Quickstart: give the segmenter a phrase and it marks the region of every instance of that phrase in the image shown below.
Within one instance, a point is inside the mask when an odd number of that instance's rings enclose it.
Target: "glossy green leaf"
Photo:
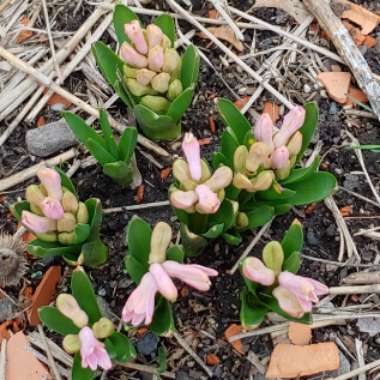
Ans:
[[[196,84],[198,80],[199,72],[200,59],[199,54],[197,50],[193,45],[189,45],[186,50],[182,57],[181,77],[181,81],[184,89]]]
[[[186,256],[191,257],[199,255],[207,245],[208,243],[207,239],[199,235],[192,233],[186,225],[181,223],[181,241],[183,245]]]
[[[95,293],[91,282],[89,278],[85,272],[81,269],[77,269],[73,271],[71,279],[71,285],[72,295],[74,296],[82,310],[87,314],[89,318],[89,322],[91,325],[99,320],[102,316],[97,302]]]
[[[226,157],[220,152],[213,152],[212,161],[212,165],[214,169],[218,168],[221,165],[227,165],[228,163],[228,161]]]
[[[222,236],[223,238],[229,245],[236,246],[240,245],[242,239],[240,235],[234,235],[230,233],[224,233]]]
[[[219,224],[224,224],[224,231],[227,231],[230,227],[234,225],[235,221],[235,215],[234,211],[233,204],[232,202],[226,199],[222,202],[222,203],[217,213],[209,215],[208,224],[209,226],[213,226]]]
[[[294,251],[301,252],[303,247],[304,242],[304,238],[302,225],[298,222],[293,222],[290,227],[286,232],[282,240],[281,244],[284,252],[285,258],[289,257]]]
[[[138,133],[136,128],[132,127],[127,127],[124,131],[121,136],[119,143],[118,149],[119,149],[120,158],[127,163],[129,163],[133,155],[137,143],[137,139]]]
[[[110,337],[105,340],[106,349],[112,360],[114,360],[121,363],[130,361],[136,357],[136,351],[133,345],[128,338],[124,335],[118,332],[114,332]]]
[[[251,297],[251,295],[245,287],[243,289],[240,295],[241,304],[240,315],[241,324],[247,329],[256,327],[264,321],[265,317],[269,310],[268,308],[262,305],[258,305],[252,304]]]
[[[257,199],[261,200],[274,201],[281,201],[286,200],[293,199],[296,193],[293,189],[287,188],[281,186],[281,190],[278,190],[276,187],[272,186],[271,188],[265,191],[261,191],[256,193],[257,195]]]
[[[167,364],[167,356],[168,358],[167,352],[163,344],[159,347],[158,352],[158,358],[159,366],[158,373],[161,374],[168,370],[167,369],[168,365]]]
[[[84,265],[92,268],[96,268],[102,265],[107,261],[108,255],[108,247],[100,240],[96,240],[89,242],[85,243],[82,247],[81,254],[83,254],[84,260]]]
[[[297,274],[301,266],[301,264],[300,253],[298,252],[292,252],[285,261],[283,266],[283,270],[286,271],[291,272]]]
[[[74,255],[76,254],[79,255],[81,249],[81,245],[64,246],[59,244],[58,242],[46,242],[38,239],[31,241],[28,245],[28,252],[35,256],[43,258],[58,256],[69,254]]]
[[[149,270],[149,266],[148,262],[143,263],[138,260],[135,256],[131,254],[127,254],[127,255],[124,260],[124,263],[126,271],[133,281],[137,284],[139,284],[141,279],[144,275]]]
[[[221,149],[221,151],[223,155],[226,159],[227,161],[227,165],[231,168],[233,168],[234,158],[234,154],[236,150],[239,146],[239,144],[235,136],[231,134],[228,132],[224,132],[221,137],[220,143]]]
[[[245,137],[247,133],[251,131],[251,126],[248,120],[230,100],[223,98],[218,100],[218,109],[221,116],[223,120],[227,127],[229,127],[235,136],[239,144],[245,144]]]
[[[308,178],[314,174],[318,169],[320,162],[320,158],[321,157],[317,156],[309,167],[301,168],[297,168],[292,170],[288,178],[283,181],[281,181],[281,184],[286,186],[286,185],[302,181]]]
[[[301,151],[298,153],[297,161],[299,161],[308,147],[311,141],[318,123],[319,117],[319,110],[317,104],[314,102],[309,102],[304,104],[305,112],[306,110],[305,120],[303,125],[299,131],[302,133],[303,138]]]
[[[107,149],[96,141],[91,138],[87,140],[86,145],[92,156],[102,165],[113,162],[116,160],[112,155],[112,154],[107,151]]]
[[[30,205],[28,201],[19,201],[21,202],[17,202],[10,206],[10,210],[13,216],[19,221],[21,220],[21,216],[23,211],[30,211]]]
[[[61,185],[67,189],[75,195],[78,196],[77,194],[77,190],[72,181],[71,178],[68,177],[64,171],[57,166],[54,169],[60,174],[61,180]]]
[[[223,233],[224,229],[224,223],[220,223],[222,224],[215,224],[206,231],[206,233],[202,234],[203,237],[209,239],[214,239],[221,235]]]
[[[114,137],[110,123],[109,124],[108,114],[106,111],[101,109],[99,112],[100,113],[99,118],[101,128],[103,133],[103,137],[106,143],[107,148],[108,152],[112,154],[112,155],[116,160],[119,158],[119,154],[117,145],[115,141],[115,137]]]
[[[123,161],[117,161],[115,162],[114,162],[103,165],[103,172],[117,183],[121,185],[126,187],[129,186],[132,181],[133,177],[133,175],[131,165]]]
[[[176,32],[175,23],[173,17],[168,14],[162,14],[155,19],[154,22],[155,25],[159,26],[163,33],[170,39],[171,43],[171,47],[174,47],[176,39]]]
[[[165,335],[175,330],[175,325],[173,315],[172,307],[170,303],[164,298],[160,297],[157,302],[157,305],[154,314],[153,322],[149,327],[151,331],[152,331],[157,335],[162,336],[160,335]]]
[[[71,245],[77,245],[81,244],[87,240],[89,236],[91,229],[90,225],[88,224],[83,224],[79,223],[75,226],[74,233],[74,240]]]
[[[183,115],[189,107],[191,105],[194,94],[194,85],[191,85],[191,86],[187,88],[178,96],[172,101],[167,112],[167,115],[171,117],[174,121],[178,123],[182,117]]]
[[[120,80],[116,80],[113,87],[116,93],[119,97],[129,108],[133,108],[134,106],[134,101],[128,92],[126,91]]]
[[[182,246],[180,245],[174,245],[170,247],[169,247],[166,253],[166,259],[169,260],[175,261],[180,263],[184,263],[185,253]]]
[[[86,199],[85,204],[89,213],[89,219],[91,228],[90,233],[88,239],[88,241],[98,240],[99,238],[99,234],[102,221],[102,207],[101,202],[99,199],[95,198],[91,198],[87,200]]]
[[[75,353],[73,364],[71,376],[71,380],[92,380],[96,378],[97,376],[96,372],[94,372],[91,370],[87,368],[83,368],[81,365],[81,360],[80,353]]]
[[[292,205],[285,203],[281,204],[274,205],[274,211],[276,216],[280,215],[284,215],[288,213],[291,210],[292,206]]]
[[[38,309],[40,319],[46,328],[47,327],[50,331],[56,332],[61,335],[65,336],[69,334],[78,334],[80,330],[72,321],[72,320],[63,315],[56,307],[50,306],[45,306]]]
[[[252,229],[256,229],[254,228],[260,227],[267,223],[273,218],[274,214],[274,208],[270,206],[264,205],[258,205],[251,209],[249,210],[251,211],[246,212],[249,222],[249,224],[247,228]]]
[[[127,230],[127,237],[128,255],[131,255],[138,261],[145,266],[149,262],[150,244],[151,239],[152,231],[150,224],[145,221],[140,217],[134,216],[128,225]]]
[[[113,18],[113,23],[115,31],[120,46],[123,42],[130,41],[124,31],[124,25],[134,20],[139,20],[138,16],[127,6],[121,4],[117,4],[114,9]]]

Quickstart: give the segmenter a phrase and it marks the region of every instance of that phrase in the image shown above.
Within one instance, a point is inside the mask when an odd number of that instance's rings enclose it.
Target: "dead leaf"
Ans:
[[[36,126],[39,127],[40,127],[46,124],[46,121],[44,117],[42,116],[41,116],[37,119]]]
[[[141,203],[144,199],[144,194],[145,188],[143,184],[139,186],[138,187],[136,193],[135,199],[136,203]]]
[[[312,215],[314,212],[317,206],[317,204],[315,203],[313,203],[309,205],[304,209],[305,214],[308,215]]]
[[[4,339],[9,339],[10,335],[9,330],[8,332],[8,327],[12,325],[12,321],[8,321],[10,320],[6,321],[1,324],[0,325],[0,342]]]
[[[218,27],[210,27],[206,29],[211,33],[217,38],[221,40],[223,40],[231,44],[234,48],[240,52],[244,51],[244,46],[242,42],[237,38],[233,30],[228,26],[222,26]],[[198,35],[202,38],[208,38],[207,34],[201,33]]]
[[[70,101],[58,94],[54,93],[49,99],[48,101],[48,105],[55,111],[61,111],[70,107],[72,103]]]
[[[340,208],[340,213],[342,216],[343,217],[347,217],[351,215],[353,211],[353,207],[352,205],[348,205]]]
[[[31,37],[33,36],[33,32],[29,30],[21,30],[19,34],[17,35],[16,39],[16,43],[19,44],[23,43]],[[26,16],[22,16],[19,21],[20,24],[24,26],[28,26],[30,22],[30,19]]]
[[[290,322],[289,325],[288,332],[288,336],[292,344],[299,345],[306,345],[310,343],[312,336],[312,331],[310,325],[303,324],[294,322]]]
[[[347,100],[347,96],[351,80],[351,74],[348,72],[323,72],[318,75],[318,78],[325,88],[329,96],[338,103],[345,104]]]
[[[266,378],[295,378],[312,375],[326,371],[331,371],[339,368],[339,350],[334,342],[327,342],[325,343],[321,343],[302,346],[282,343],[278,344],[273,350],[266,375]]]
[[[162,169],[160,173],[160,178],[162,182],[166,180],[170,174],[171,172],[171,168],[169,167]]]
[[[248,96],[244,96],[243,98],[239,99],[234,102],[235,106],[240,110],[242,110],[249,100],[251,98]]]
[[[48,305],[54,298],[56,292],[56,288],[61,278],[61,266],[52,266],[45,273],[41,281],[37,287],[34,294],[32,298],[32,304],[30,308],[27,313],[28,318],[30,326],[34,326],[39,325],[40,321],[38,313],[38,309],[43,306]]]
[[[214,119],[212,119],[214,118],[210,116],[209,119],[209,126],[210,130],[214,135],[216,132],[216,124]]]
[[[371,36],[366,36],[365,40],[364,41],[364,45],[365,45],[369,48],[374,48],[377,44],[377,39]]]
[[[208,353],[206,357],[206,361],[207,365],[213,366],[219,364],[220,362],[220,358],[216,355],[212,353]]]
[[[237,324],[232,324],[225,330],[224,335],[226,340],[228,341],[228,337],[229,338],[242,332],[242,326]],[[245,354],[245,352],[243,348],[242,342],[241,340],[237,340],[231,343],[231,344],[236,351],[243,355]]]
[[[352,85],[349,89],[348,94],[347,104],[351,105],[354,104],[354,100],[355,101],[366,104],[367,102],[368,104],[368,99],[365,93],[361,90],[360,89],[353,86]]]
[[[198,141],[201,146],[205,145],[209,145],[211,143],[212,139],[210,138],[202,138],[204,139],[199,139]]]
[[[266,101],[264,104],[263,113],[268,113],[271,118],[274,124],[276,124],[279,119],[280,115],[280,108],[278,105],[271,101]]]

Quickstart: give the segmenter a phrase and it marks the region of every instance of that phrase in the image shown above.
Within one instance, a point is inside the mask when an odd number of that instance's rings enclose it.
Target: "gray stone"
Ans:
[[[144,334],[144,335],[137,343],[136,347],[138,352],[144,355],[150,355],[156,351],[157,350],[158,340],[157,336],[155,335],[151,332],[148,332]]]
[[[43,126],[26,131],[26,143],[28,151],[34,156],[43,157],[47,157],[62,150],[77,144],[77,141],[74,135],[63,119],[61,119],[55,122],[49,123]]]
[[[370,337],[374,337],[380,333],[380,318],[374,318],[371,317],[367,318],[362,318],[358,320],[357,325],[360,331],[364,333],[369,333]]]

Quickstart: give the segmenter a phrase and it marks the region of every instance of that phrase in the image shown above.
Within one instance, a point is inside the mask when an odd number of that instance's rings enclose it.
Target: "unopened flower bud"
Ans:
[[[171,45],[171,40],[164,34],[163,33],[161,44],[162,48],[165,49],[170,48],[172,44]]]
[[[57,241],[57,236],[56,232],[50,231],[52,232],[41,233],[37,233],[35,234],[39,240],[47,242],[53,242]]]
[[[167,95],[170,100],[173,100],[179,95],[183,92],[183,87],[181,81],[178,79],[174,79],[169,85],[168,91]]]
[[[141,85],[145,86],[149,85],[151,81],[154,77],[156,74],[156,73],[148,69],[144,68],[143,69],[139,69],[136,73],[136,79]]]
[[[124,79],[126,83],[127,78],[136,78],[138,69],[137,68],[133,68],[125,64],[123,67]]]
[[[153,24],[149,24],[146,28],[146,33],[149,49],[151,49],[158,45],[160,45],[162,40],[163,34],[161,30],[157,25]]]
[[[78,201],[76,197],[73,193],[69,191],[65,191],[62,198],[62,206],[65,212],[76,213],[78,209]]]
[[[81,328],[88,325],[88,317],[86,313],[81,309],[76,299],[72,295],[63,293],[58,296],[56,300],[56,306],[59,311],[65,316],[73,321],[73,322],[77,327]]]
[[[284,253],[281,244],[277,241],[272,241],[268,243],[267,243],[264,248],[262,254],[263,260],[266,266],[271,269],[277,274],[281,273],[283,263],[284,261]]]
[[[233,185],[238,189],[245,190],[249,192],[255,191],[252,188],[252,183],[248,177],[241,173],[236,173],[233,179]]]
[[[164,64],[162,68],[162,71],[169,73],[176,71],[181,64],[181,59],[177,51],[173,48],[170,48],[165,50],[164,55]]]
[[[75,217],[73,214],[69,213],[64,213],[64,217],[58,220],[57,221],[57,230],[60,232],[71,232],[73,231],[75,227],[77,222]]]
[[[258,258],[254,257],[249,257],[244,260],[242,267],[243,276],[256,283],[260,284],[264,286],[270,286],[274,283],[275,279],[275,275],[273,271],[265,266]]]
[[[194,190],[196,186],[196,182],[192,179],[190,174],[189,167],[186,161],[182,159],[178,159],[174,161],[173,166],[173,175],[180,183],[182,188],[187,191],[190,190]]]
[[[247,214],[243,212],[239,212],[237,216],[236,221],[238,227],[243,228],[247,227],[249,224],[249,220]]]
[[[168,109],[170,105],[169,101],[165,98],[160,96],[156,96],[146,95],[141,99],[141,103],[151,109],[155,112],[160,113],[165,113]]]
[[[80,343],[79,336],[74,334],[69,334],[64,337],[62,344],[63,348],[66,352],[70,354],[74,354],[80,351]]]
[[[290,156],[296,156],[301,151],[303,139],[301,132],[297,131],[291,138],[287,146],[288,151]]]
[[[35,214],[40,216],[44,216],[43,212],[42,212],[41,208],[32,203],[30,203],[30,211]]]
[[[283,147],[277,148],[274,151],[271,156],[271,165],[273,169],[281,169],[287,166],[289,162],[289,153],[288,149],[284,146]]]
[[[110,320],[104,317],[103,317],[97,321],[92,327],[93,332],[96,338],[99,339],[105,339],[109,337],[114,333],[115,329],[114,323]]]
[[[289,160],[288,159],[287,165],[284,167],[275,171],[276,175],[276,178],[279,180],[283,180],[289,177],[289,176],[292,166]]]
[[[35,233],[44,233],[57,230],[56,229],[56,221],[48,218],[36,215],[26,210],[23,210],[21,216],[21,223],[27,228],[31,231]]]
[[[37,175],[41,183],[44,187],[47,192],[48,196],[59,201],[61,200],[62,196],[61,178],[58,172],[52,169],[48,168],[42,168],[38,170]]]
[[[133,67],[140,68],[146,67],[148,63],[147,58],[139,53],[130,45],[126,42],[124,42],[121,47],[120,52],[121,58],[125,61],[131,66]]]
[[[200,161],[201,167],[201,176],[198,182],[202,183],[208,180],[211,176],[211,171],[209,165],[206,160],[201,159]]]
[[[75,241],[75,237],[76,237],[74,232],[62,232],[58,234],[58,241],[63,245],[71,245]]]
[[[149,50],[148,57],[148,61],[149,69],[156,72],[160,72],[163,66],[164,62],[164,53],[163,48],[159,45]]]
[[[163,222],[158,222],[153,229],[151,238],[150,247],[149,262],[150,264],[155,263],[161,263],[165,261],[166,257],[166,251],[171,241],[172,237],[172,229],[167,223]]]
[[[241,145],[235,150],[234,155],[234,168],[235,172],[241,172],[245,171],[247,158],[248,158],[248,150],[246,146],[245,145]]]
[[[263,113],[258,120],[255,125],[254,130],[254,134],[257,141],[265,143],[268,146],[272,149],[273,149],[272,133],[273,133],[273,122],[268,113]]]
[[[124,25],[124,30],[130,41],[131,41],[138,52],[145,55],[148,51],[148,46],[145,39],[143,31],[138,20],[134,20]]]
[[[213,174],[204,184],[210,188],[213,192],[217,192],[220,190],[225,188],[230,185],[231,182],[233,177],[233,173],[231,169],[226,166],[222,166],[217,169],[216,170]]]
[[[154,90],[160,93],[166,93],[168,89],[169,86],[170,76],[168,73],[164,72],[161,73],[156,75],[151,81],[151,85]]]
[[[271,148],[269,146],[262,142],[255,142],[251,147],[249,151],[246,163],[246,169],[250,171],[250,172],[254,172],[261,166],[267,167],[268,163],[268,161],[270,165],[270,161],[269,156],[271,152]]]
[[[31,204],[38,206],[42,203],[45,198],[45,196],[38,185],[31,185],[26,188],[25,196],[27,201]]]
[[[128,88],[133,95],[137,97],[140,97],[149,94],[150,90],[150,88],[139,83],[136,79],[132,78],[128,78],[126,83]]]
[[[253,191],[264,191],[270,188],[275,178],[273,171],[269,170],[267,170],[259,173],[252,181],[252,187]]]
[[[77,218],[77,222],[83,224],[87,224],[89,220],[89,215],[88,210],[86,206],[83,202],[79,202],[79,204],[78,211],[76,216]]]

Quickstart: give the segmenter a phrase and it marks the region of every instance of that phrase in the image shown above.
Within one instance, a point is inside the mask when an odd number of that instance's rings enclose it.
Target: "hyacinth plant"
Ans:
[[[238,238],[242,230],[254,228],[268,221],[274,216],[288,212],[291,207],[304,205],[319,201],[331,195],[336,185],[336,179],[331,173],[318,171],[320,160],[318,155],[308,167],[301,167],[301,160],[312,138],[318,123],[318,108],[314,102],[306,103],[304,107],[296,106],[290,112],[286,114],[279,128],[276,128],[268,114],[262,114],[253,128],[245,117],[236,107],[233,103],[226,99],[220,99],[218,103],[219,112],[226,126],[226,130],[221,137],[221,150],[215,153],[213,159],[213,166],[217,168],[222,165],[230,167],[234,173],[232,184],[226,191],[226,197],[238,204],[238,217],[236,227],[230,234]]]
[[[119,56],[102,42],[94,43],[93,51],[98,65],[104,77],[127,106],[133,110],[138,125],[146,136],[154,140],[172,140],[178,138],[181,134],[181,120],[182,116],[191,104],[199,72],[199,56],[193,45],[189,45],[181,57],[175,48],[176,36],[175,24],[173,18],[168,14],[161,15],[143,29],[141,22],[136,14],[126,6],[120,4],[115,6],[113,17],[113,24],[120,47]]]
[[[134,167],[132,162],[137,141],[137,130],[133,127],[129,127],[125,129],[121,136],[119,143],[116,143],[108,118],[108,114],[103,110],[99,110],[100,115],[99,119],[102,132],[99,134],[93,129],[79,116],[69,112],[64,112],[63,116],[72,131],[76,137],[90,152],[102,167],[104,173],[117,183],[123,186],[129,186],[133,179],[133,175]]]
[[[307,324],[311,323],[311,312],[313,304],[318,304],[318,297],[329,293],[328,287],[315,280],[297,275],[300,268],[300,252],[303,246],[303,234],[302,225],[296,219],[285,234],[281,242],[271,241],[265,246],[262,252],[262,260],[255,257],[248,257],[241,262],[241,271],[246,284],[241,293],[241,307],[240,316],[242,324],[245,328],[253,328],[261,324],[268,312],[272,311],[289,320]]]
[[[214,277],[218,274],[215,270],[200,265],[183,263],[185,255],[181,245],[172,244],[172,229],[166,222],[158,222],[153,228],[141,218],[134,217],[128,225],[126,232],[126,243],[128,247],[128,251],[125,261],[126,271],[135,283],[136,287],[129,296],[122,311],[122,320],[126,323],[130,323],[134,326],[147,325],[156,335],[169,335],[175,328],[171,304],[177,300],[178,292],[173,280],[176,279],[199,291],[208,291],[211,285],[210,277]]]
[[[233,172],[228,166],[220,165],[213,173],[206,160],[201,159],[199,141],[190,133],[186,133],[183,140],[182,147],[185,158],[178,158],[173,164],[173,175],[175,180],[168,191],[171,204],[176,209],[176,214],[181,223],[181,239],[187,256],[198,255],[207,244],[209,240],[221,236],[230,242],[230,236],[227,232],[235,222],[236,216],[236,203],[225,198],[225,190],[231,183],[233,176]]]
[[[72,380],[93,380],[97,375],[96,370],[108,370],[112,368],[114,362],[126,362],[132,360],[136,355],[135,348],[124,334],[117,332],[114,323],[104,316],[99,306],[90,280],[82,268],[78,267],[72,274],[71,281],[71,288],[72,294],[59,294],[54,306],[47,306],[39,309],[39,315],[42,322],[49,330],[63,336],[62,346],[67,353],[74,356],[74,361],[72,369]]]
[[[25,193],[26,200],[17,203],[11,206],[11,212],[22,225],[35,235],[36,239],[29,242],[28,251],[35,256],[43,258],[54,256],[61,256],[69,263],[73,265],[81,264],[92,267],[96,267],[102,264],[107,260],[108,250],[100,239],[99,234],[102,218],[101,200],[94,198],[89,199],[84,202],[80,201],[76,190],[71,180],[58,168],[54,169],[44,167],[38,170],[37,175],[40,181],[39,185],[35,184],[28,186]]]

